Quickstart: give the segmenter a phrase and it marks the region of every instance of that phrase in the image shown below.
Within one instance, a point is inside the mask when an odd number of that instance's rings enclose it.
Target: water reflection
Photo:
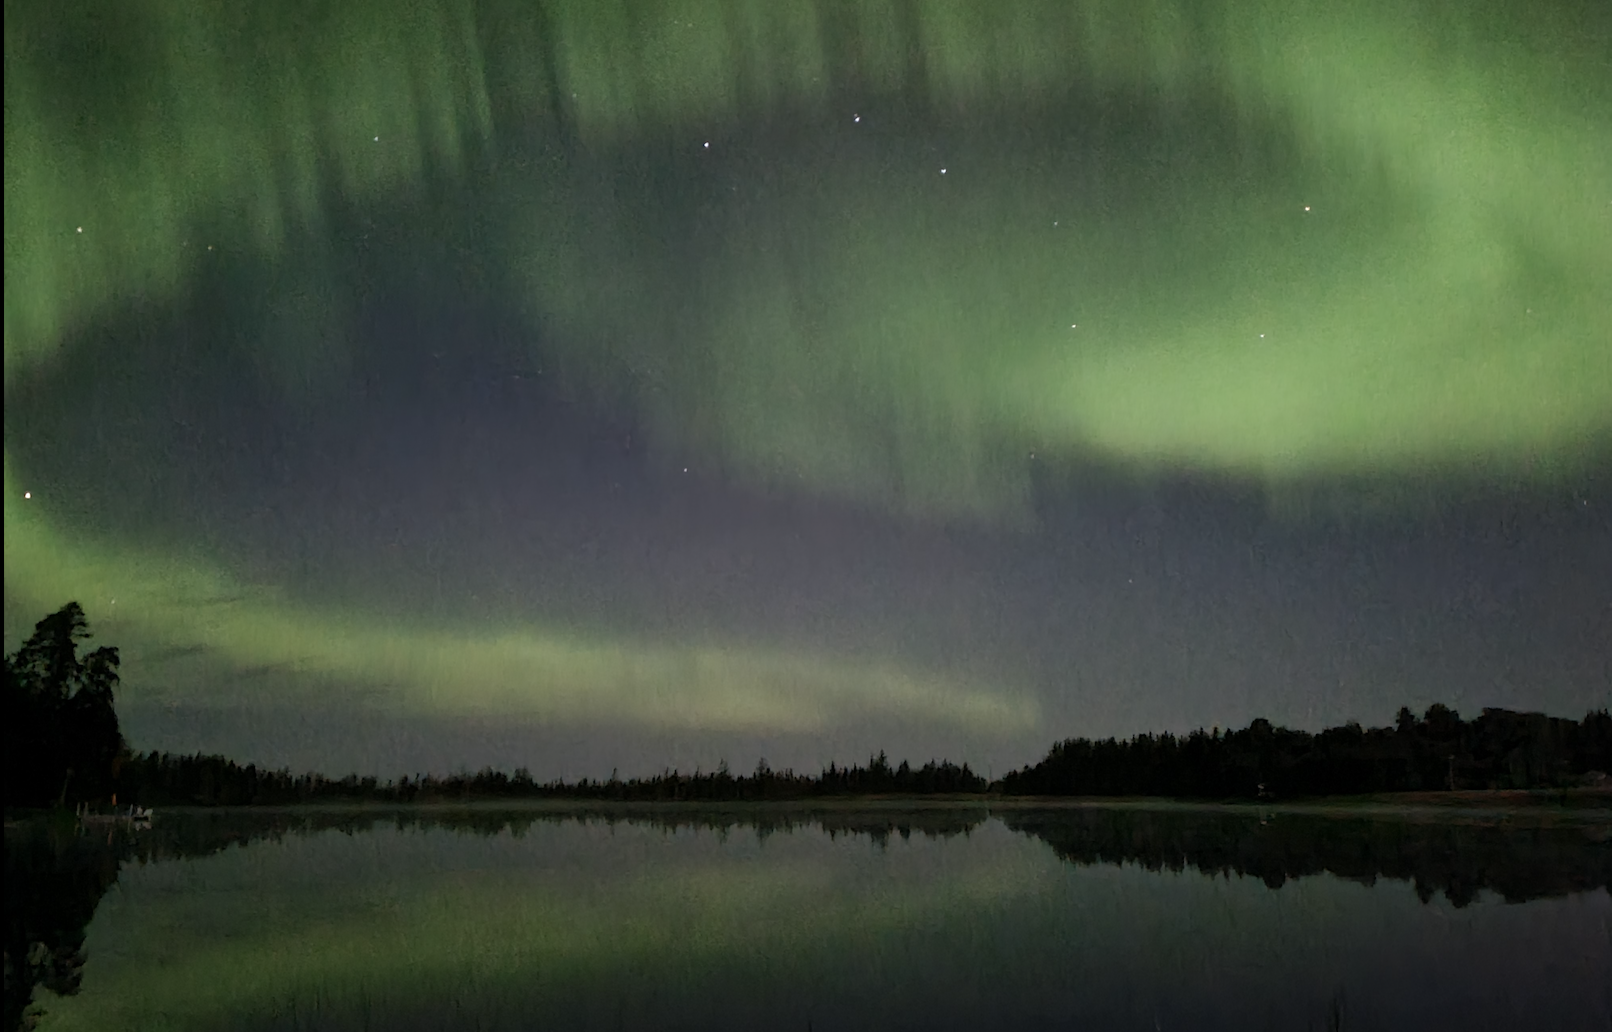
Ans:
[[[8,824],[5,834],[5,914],[3,1018],[5,1030],[27,1027],[24,1013],[37,986],[59,995],[76,994],[83,976],[85,931],[103,894],[117,879],[119,867],[131,844],[122,836],[88,836],[73,825],[56,823],[14,828]]]
[[[1494,1027],[1523,1000],[1530,1020],[1555,1007],[1554,1027],[1607,1027],[1612,967],[1612,816],[1601,810],[1574,814],[1318,811],[1172,806],[966,807],[826,805],[685,808],[565,805],[518,809],[211,811],[169,816],[137,836],[7,828],[6,1023],[16,1028],[35,985],[47,1027],[265,1028],[790,1027],[943,1027],[1037,1027],[1082,1019],[1106,1027],[1383,1027],[1412,1018],[1426,1027]],[[1437,1014],[1412,1001],[1481,997],[1501,997]],[[1363,974],[1378,954],[1399,967]]]
[[[1612,813],[1542,821],[1478,814],[1353,814],[1348,811],[1326,812],[1233,811],[1205,809],[1086,806],[1054,811],[1008,812],[1002,818],[1009,828],[1045,840],[1062,860],[1078,864],[1137,862],[1149,870],[1181,870],[1188,866],[1204,873],[1252,876],[1276,890],[1290,879],[1326,873],[1372,886],[1381,877],[1411,882],[1423,904],[1440,891],[1457,908],[1468,905],[1485,889],[1512,903],[1602,889],[1612,891]]]

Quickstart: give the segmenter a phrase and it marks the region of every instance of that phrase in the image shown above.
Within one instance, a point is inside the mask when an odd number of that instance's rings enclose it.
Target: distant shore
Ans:
[[[1008,796],[991,793],[905,795],[877,794],[765,800],[619,800],[563,797],[430,799],[409,801],[331,800],[255,805],[178,805],[157,808],[155,816],[289,812],[327,812],[410,813],[424,811],[540,812],[631,816],[635,813],[785,813],[953,811],[961,809],[995,812],[1037,810],[1094,810],[1215,811],[1231,813],[1302,814],[1346,813],[1359,816],[1453,816],[1529,812],[1558,815],[1567,814],[1612,823],[1612,787],[1545,790],[1473,790],[1298,798],[1286,800],[1197,800],[1160,797],[1062,796]],[[63,819],[73,816],[66,811],[13,809],[6,812],[5,825],[10,828],[50,818]]]

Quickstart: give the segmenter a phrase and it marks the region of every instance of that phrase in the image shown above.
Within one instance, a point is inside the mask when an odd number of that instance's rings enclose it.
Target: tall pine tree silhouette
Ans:
[[[5,657],[6,778],[5,801],[8,806],[66,805],[81,802],[97,803],[109,799],[124,746],[114,706],[114,690],[118,682],[119,653],[115,647],[100,647],[80,658],[77,645],[91,636],[82,607],[74,601],[38,622],[32,635],[17,652]]]

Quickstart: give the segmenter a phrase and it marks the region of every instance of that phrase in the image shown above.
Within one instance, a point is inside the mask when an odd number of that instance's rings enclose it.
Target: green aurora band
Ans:
[[[708,457],[738,477],[940,519],[1024,521],[1034,452],[1053,462],[1098,457],[1137,472],[1190,468],[1261,482],[1276,499],[1330,481],[1555,484],[1601,454],[1612,428],[1612,12],[1604,3],[1152,2],[668,2],[201,4],[152,1],[5,6],[5,371],[8,394],[73,337],[134,307],[183,300],[214,239],[271,263],[320,229],[329,205],[406,207],[437,181],[475,182],[476,207],[455,229],[488,283],[541,328],[559,372],[582,388],[630,400],[650,420],[658,446]],[[913,712],[1005,730],[1032,724],[1036,707],[1006,684],[944,684],[925,674],[745,648],[676,649],[511,628],[422,634],[359,615],[317,613],[203,560],[69,532],[32,501],[8,448],[4,472],[7,595],[41,612],[76,596],[95,614],[116,597],[145,639],[400,692],[423,706],[463,712],[513,707],[549,719],[615,714],[657,725],[800,729],[858,712]],[[302,302],[294,332],[265,336],[263,370],[295,398],[341,369],[341,298],[325,290]],[[842,147],[723,148],[750,124],[847,125],[853,102],[941,128]],[[999,128],[1033,115],[1049,126],[1075,101],[1118,115],[1085,136]]]

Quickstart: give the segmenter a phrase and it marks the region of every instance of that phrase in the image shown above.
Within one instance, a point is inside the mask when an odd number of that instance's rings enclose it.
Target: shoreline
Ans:
[[[153,807],[155,818],[322,812],[393,814],[472,812],[526,812],[586,816],[686,813],[778,814],[980,811],[986,814],[1028,811],[1118,810],[1217,813],[1274,816],[1285,814],[1317,816],[1467,819],[1489,817],[1579,818],[1594,823],[1612,823],[1612,789],[1583,788],[1563,790],[1489,790],[1403,793],[1276,800],[1190,800],[1162,797],[1054,796],[1007,796],[988,794],[834,796],[760,800],[646,800],[555,797],[439,799],[414,801],[332,800],[254,805],[177,805]],[[9,828],[62,816],[49,809],[7,812],[4,825]]]

